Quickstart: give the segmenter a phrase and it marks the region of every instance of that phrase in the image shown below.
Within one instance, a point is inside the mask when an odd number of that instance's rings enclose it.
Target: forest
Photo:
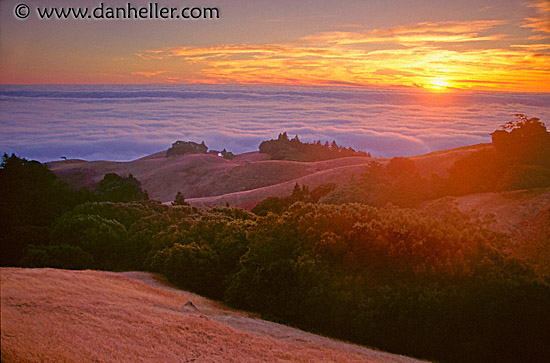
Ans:
[[[370,156],[370,153],[355,150],[351,147],[347,148],[339,145],[333,140],[330,145],[327,140],[323,145],[320,140],[309,143],[300,142],[298,135],[290,140],[286,132],[283,132],[275,139],[264,141],[260,144],[259,149],[260,153],[268,154],[272,160],[283,160],[308,162],[328,160],[345,157],[361,156],[363,157]]]
[[[133,176],[123,177],[109,174],[91,190],[73,190],[63,183],[44,165],[14,156],[4,155],[0,170],[0,218],[1,266],[51,267],[71,269],[141,270],[161,273],[178,286],[224,302],[233,307],[259,313],[262,317],[319,333],[397,353],[444,362],[549,362],[550,279],[509,254],[510,235],[489,230],[484,216],[461,213],[458,209],[432,210],[409,209],[420,199],[452,192],[457,195],[472,190],[502,190],[523,187],[547,186],[550,140],[539,126],[541,121],[524,117],[493,136],[494,151],[457,161],[446,180],[422,184],[409,159],[395,158],[382,168],[371,164],[355,185],[343,189],[327,184],[311,190],[297,184],[289,198],[272,199],[252,212],[230,207],[202,209],[186,205],[182,197],[170,206],[151,201]],[[512,166],[500,171],[502,178],[482,186],[476,185],[478,163],[486,163],[484,168],[503,161]],[[378,188],[355,199],[358,203],[334,201],[355,189],[359,196],[362,188]],[[432,184],[420,197],[408,188],[421,188]],[[525,154],[521,139],[533,147]],[[448,189],[458,184],[464,189]]]

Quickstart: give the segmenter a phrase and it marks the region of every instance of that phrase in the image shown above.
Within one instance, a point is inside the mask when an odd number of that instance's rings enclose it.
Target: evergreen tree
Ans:
[[[183,193],[180,191],[179,190],[175,197],[174,201],[173,201],[170,203],[174,206],[187,206],[191,205],[187,202],[185,200]]]

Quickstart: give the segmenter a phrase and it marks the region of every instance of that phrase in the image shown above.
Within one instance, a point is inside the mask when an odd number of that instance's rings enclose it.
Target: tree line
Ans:
[[[359,156],[362,157],[371,157],[370,153],[355,150],[351,147],[345,147],[338,145],[334,139],[330,145],[327,140],[323,145],[320,140],[309,143],[300,142],[298,135],[290,140],[286,132],[284,132],[275,139],[264,141],[260,144],[259,149],[260,153],[268,154],[272,160],[279,160],[300,161],[307,162],[329,160],[338,158]]]

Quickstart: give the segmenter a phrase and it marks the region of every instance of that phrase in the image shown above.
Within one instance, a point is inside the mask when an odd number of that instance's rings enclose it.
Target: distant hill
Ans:
[[[211,154],[187,154],[167,157],[165,151],[128,162],[65,160],[48,163],[48,167],[63,180],[75,187],[90,187],[100,182],[106,173],[115,173],[121,175],[133,174],[142,184],[142,188],[148,192],[151,199],[158,200],[165,203],[173,201],[177,193],[181,191],[186,201],[196,206],[209,207],[227,205],[251,209],[259,202],[269,197],[284,197],[290,195],[296,183],[307,186],[311,189],[327,183],[343,185],[363,174],[370,161],[385,165],[389,162],[390,158],[350,157],[314,162],[302,162],[279,160],[269,160],[269,155],[257,152],[251,152],[237,155],[230,160]],[[550,204],[550,188],[498,193],[480,193],[451,198],[463,212],[475,209],[484,214],[493,213],[497,219],[492,228],[509,234],[515,232],[526,219],[534,216]],[[489,144],[472,145],[410,157],[420,174],[425,177],[435,174],[444,177],[448,177],[448,171],[455,161],[481,150],[491,150],[493,146]],[[440,202],[436,200],[427,204]]]
[[[167,202],[171,202],[180,190],[189,203],[200,205],[220,205],[228,203],[232,205],[251,208],[259,201],[269,196],[281,196],[291,192],[293,185],[297,182],[315,187],[323,183],[346,183],[353,177],[361,174],[367,164],[373,161],[384,164],[390,159],[359,156],[312,162],[304,162],[281,160],[270,160],[270,155],[257,152],[239,154],[230,160],[211,154],[186,154],[167,157],[165,151],[128,162],[66,160],[51,162],[46,165],[63,180],[75,188],[90,187],[100,182],[106,173],[114,173],[124,176],[131,174],[139,180],[151,199]],[[432,172],[446,177],[447,170],[456,160],[477,150],[491,147],[490,143],[475,145],[412,157],[421,174],[429,176]]]

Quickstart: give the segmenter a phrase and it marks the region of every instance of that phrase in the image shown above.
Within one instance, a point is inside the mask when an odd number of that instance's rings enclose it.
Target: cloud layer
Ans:
[[[210,148],[231,150],[238,153],[257,150],[260,141],[273,138],[285,130],[291,135],[298,134],[303,141],[330,141],[334,139],[340,144],[384,156],[408,156],[437,150],[491,141],[489,134],[518,113],[524,113],[548,123],[550,119],[550,95],[544,94],[473,92],[433,93],[420,90],[343,87],[190,85],[184,86],[0,86],[0,126],[0,151],[45,161],[58,159],[62,156],[92,160],[130,160],[168,148],[175,140],[205,141]]]

